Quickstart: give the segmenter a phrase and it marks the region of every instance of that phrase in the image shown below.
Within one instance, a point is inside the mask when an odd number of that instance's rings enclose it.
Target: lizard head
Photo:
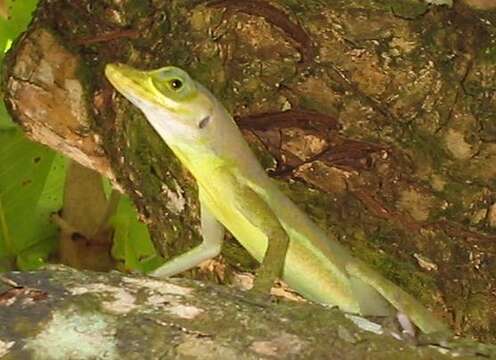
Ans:
[[[208,124],[213,113],[215,104],[210,93],[190,77],[186,72],[179,68],[171,66],[164,67],[156,70],[147,71],[139,70],[123,64],[108,64],[105,69],[105,76],[117,90],[144,113],[148,120],[164,139],[181,137],[196,138],[202,135],[202,131]]]

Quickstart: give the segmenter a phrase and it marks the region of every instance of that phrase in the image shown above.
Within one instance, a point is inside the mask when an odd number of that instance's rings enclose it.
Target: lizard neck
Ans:
[[[222,157],[215,153],[212,149],[207,146],[202,146],[198,144],[194,146],[190,146],[186,144],[169,144],[169,146],[176,156],[181,162],[193,175],[200,183],[206,183],[213,174],[221,168],[224,168],[235,165],[233,161],[227,158]]]

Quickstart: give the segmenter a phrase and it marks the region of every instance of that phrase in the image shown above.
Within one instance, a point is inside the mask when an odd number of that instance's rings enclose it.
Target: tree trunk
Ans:
[[[115,185],[131,195],[153,233],[156,246],[165,254],[176,254],[199,241],[197,196],[194,182],[143,118],[141,113],[113,91],[103,74],[103,65],[114,61],[149,69],[171,64],[181,66],[212,91],[234,115],[261,160],[287,194],[332,236],[336,236],[346,247],[448,320],[457,332],[488,340],[496,336],[495,258],[496,244],[496,42],[495,12],[475,10],[469,6],[492,6],[480,1],[457,2],[453,8],[414,1],[299,1],[289,0],[151,1],[42,0],[28,31],[15,43],[7,58],[4,76],[7,103],[11,113],[33,139],[46,144],[113,179]],[[229,263],[245,268],[253,265],[232,239],[222,252]]]

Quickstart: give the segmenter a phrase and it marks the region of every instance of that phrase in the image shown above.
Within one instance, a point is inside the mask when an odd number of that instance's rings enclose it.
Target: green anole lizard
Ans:
[[[157,277],[168,277],[193,267],[219,254],[224,235],[224,226],[261,264],[254,284],[258,289],[268,291],[276,277],[281,277],[293,288],[309,299],[321,303],[339,306],[342,311],[363,315],[387,316],[393,315],[395,310],[405,315],[425,333],[443,332],[447,330],[445,324],[436,319],[426,308],[403,290],[351,255],[342,245],[330,238],[299,209],[290,199],[283,194],[268,176],[255,157],[232,118],[218,100],[204,87],[179,68],[171,66],[145,72],[122,64],[108,64],[105,69],[106,76],[116,89],[143,112],[149,122],[183,164],[192,174],[198,183],[203,241],[200,245],[167,262],[151,274]]]

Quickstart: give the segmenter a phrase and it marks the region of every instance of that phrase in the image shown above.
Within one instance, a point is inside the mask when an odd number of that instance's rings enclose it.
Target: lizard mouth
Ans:
[[[125,97],[134,104],[139,107],[144,103],[152,103],[159,106],[163,104],[156,102],[155,89],[151,83],[151,79],[147,72],[135,69],[123,64],[107,64],[105,68],[105,74],[110,83]]]

